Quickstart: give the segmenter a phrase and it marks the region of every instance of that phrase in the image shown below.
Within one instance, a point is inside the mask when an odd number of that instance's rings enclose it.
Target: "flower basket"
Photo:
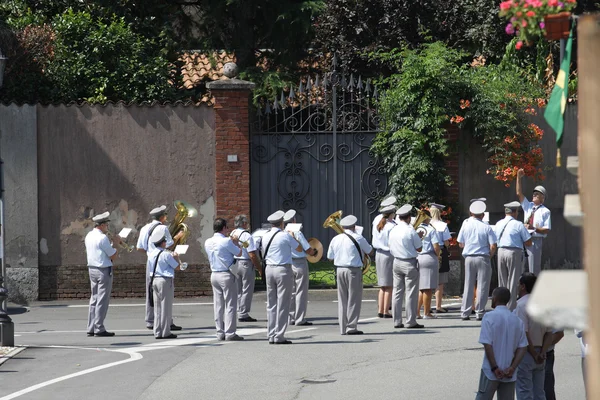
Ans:
[[[570,33],[571,25],[571,12],[562,12],[560,13],[551,15],[547,15],[544,17],[545,31],[545,36],[547,40],[558,40],[568,38]]]

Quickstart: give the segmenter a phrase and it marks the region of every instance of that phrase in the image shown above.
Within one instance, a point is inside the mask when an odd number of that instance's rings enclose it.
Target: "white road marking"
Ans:
[[[196,306],[213,305],[213,302],[196,302],[192,303],[174,303],[173,306]],[[139,303],[141,304],[134,303],[136,304],[110,304],[109,307],[145,307],[145,303]],[[70,308],[87,308],[90,306],[87,304],[78,304],[74,305],[67,305],[63,307]],[[55,308],[61,308],[64,306],[58,306]]]
[[[381,319],[378,317],[373,317],[371,318],[359,319],[358,323],[359,321],[359,323],[362,322],[374,320]]]
[[[85,330],[75,330],[63,331],[45,330],[41,330],[39,331],[29,331],[17,332],[20,334],[36,334],[59,333],[75,333],[79,334],[88,332]],[[145,332],[152,333],[152,330],[146,329],[125,329],[123,330],[111,330],[111,332]]]
[[[368,299],[366,300],[362,300],[362,302],[376,302],[377,300],[372,299]],[[338,303],[338,300],[334,300],[331,302]]]

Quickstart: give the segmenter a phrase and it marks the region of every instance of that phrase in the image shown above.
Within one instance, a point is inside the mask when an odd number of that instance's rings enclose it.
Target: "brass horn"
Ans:
[[[135,246],[134,245],[130,245],[128,244],[121,238],[122,239],[120,243],[119,241],[119,247],[123,250],[127,251],[128,252],[132,252],[135,248]],[[106,234],[109,239],[109,240],[113,241],[113,234],[109,231],[108,230]]]
[[[344,233],[344,229],[341,227],[340,222],[343,213],[340,209],[330,215],[324,222],[323,225],[324,228],[331,228],[335,230],[339,234]],[[368,270],[371,264],[371,260],[369,254],[364,254],[363,259],[362,273],[365,274]]]
[[[419,228],[420,226],[425,220],[430,219],[430,216],[424,211],[418,208],[417,212],[417,216],[413,224],[413,228],[418,232],[416,233],[422,232],[424,236],[428,232],[422,228]]]
[[[174,239],[174,246],[185,244],[190,234],[189,228],[184,222],[187,217],[192,218],[198,215],[197,211],[194,207],[189,204],[181,200],[177,200],[173,203],[176,210],[176,214],[174,218],[169,227],[169,231],[173,239],[179,232],[183,232],[183,236],[178,239]]]

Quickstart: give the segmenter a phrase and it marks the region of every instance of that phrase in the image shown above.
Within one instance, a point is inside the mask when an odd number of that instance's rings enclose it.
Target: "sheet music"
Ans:
[[[131,228],[124,228],[119,232],[118,236],[119,236],[123,239],[127,239],[128,236],[132,230]]]
[[[181,255],[186,254],[187,251],[189,247],[189,245],[177,245],[174,251],[179,254]]]
[[[362,234],[364,230],[365,229],[361,226],[356,225],[355,228],[355,232],[359,234],[359,235],[363,235]]]
[[[301,231],[302,227],[302,224],[298,223],[288,223],[286,226],[286,231],[293,232],[297,232]]]

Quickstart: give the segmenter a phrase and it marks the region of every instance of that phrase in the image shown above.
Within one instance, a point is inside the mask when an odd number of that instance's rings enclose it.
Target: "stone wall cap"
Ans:
[[[242,80],[234,78],[235,79],[228,79],[213,81],[206,84],[206,87],[211,90],[251,90],[255,88],[256,84],[252,82]]]

